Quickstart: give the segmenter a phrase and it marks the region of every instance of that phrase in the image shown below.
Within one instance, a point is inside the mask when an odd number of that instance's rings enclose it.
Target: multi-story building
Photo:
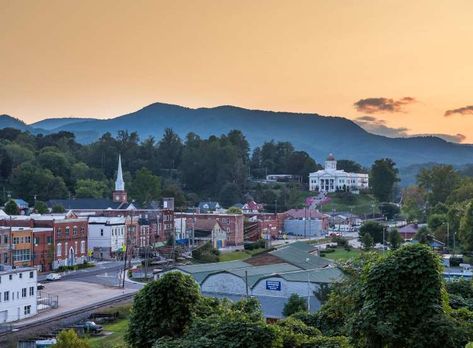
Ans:
[[[175,214],[176,218],[186,218],[186,227],[191,230],[194,228],[198,221],[208,220],[217,222],[218,221],[221,227],[226,233],[226,246],[235,246],[243,244],[244,238],[244,214],[211,213],[204,214],[200,213],[182,213],[176,212]]]
[[[9,227],[0,227],[0,264],[7,265],[11,265],[11,252],[12,248],[11,241],[11,231]]]
[[[309,174],[309,190],[312,191],[328,192],[343,191],[357,191],[361,189],[367,189],[369,186],[369,178],[368,174],[362,173],[349,173],[342,170],[337,170],[337,162],[335,157],[330,153],[325,162],[325,169],[314,172]]]
[[[87,258],[87,233],[88,225],[87,218],[79,217],[72,212],[64,214],[57,214],[39,215],[0,217],[0,225],[4,226],[21,227],[25,228],[29,227],[32,232],[34,228],[47,228],[52,229],[53,233],[52,238],[54,249],[52,264],[53,270],[64,265],[72,265],[84,262]],[[46,243],[49,237],[46,235]],[[31,235],[31,240],[33,239],[33,235]]]
[[[115,257],[124,251],[124,247],[126,240],[126,219],[123,217],[90,217],[88,221],[88,249],[91,250],[93,257],[99,259],[110,259]]]
[[[17,268],[13,269],[7,266],[0,266],[0,323],[17,321],[37,314],[37,271],[33,268]]]
[[[55,250],[54,245],[54,231],[52,227],[37,227],[33,229],[33,265],[37,268],[39,272],[47,272],[53,269],[54,254]]]
[[[33,264],[32,259],[33,243],[33,229],[29,227],[12,227],[11,230],[12,250],[11,255],[14,267],[31,267]]]

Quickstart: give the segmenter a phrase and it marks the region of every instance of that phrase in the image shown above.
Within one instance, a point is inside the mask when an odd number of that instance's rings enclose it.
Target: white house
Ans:
[[[11,322],[23,319],[37,314],[37,270],[34,268],[20,268],[12,269],[5,266],[0,266],[0,323]]]
[[[369,181],[368,174],[360,173],[348,173],[343,170],[337,170],[337,162],[333,154],[329,154],[325,163],[325,169],[314,172],[309,174],[309,190],[313,191],[334,192],[338,190],[356,191],[360,189],[367,189],[369,186]]]
[[[103,259],[110,259],[115,257],[116,253],[122,251],[126,241],[126,219],[123,217],[90,217],[88,223],[88,250],[92,250],[94,258]]]

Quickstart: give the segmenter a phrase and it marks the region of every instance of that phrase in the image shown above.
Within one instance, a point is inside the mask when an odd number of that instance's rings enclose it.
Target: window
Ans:
[[[85,254],[85,241],[81,241],[81,253],[84,254]]]
[[[29,273],[29,278],[34,278],[34,272],[32,271],[30,272]]]
[[[21,273],[19,273],[19,278],[22,279],[23,274]]]
[[[29,249],[21,249],[17,250],[14,250],[13,255],[13,260],[22,262],[23,261],[30,261],[31,259],[31,250]],[[20,278],[22,278],[22,274],[20,272]]]
[[[37,246],[39,243],[39,237],[34,237],[34,244]]]
[[[4,235],[4,244],[8,244],[8,236],[6,235]]]
[[[73,229],[73,235],[76,236],[77,236],[78,232],[78,230],[77,226],[74,226]]]
[[[102,237],[104,234],[104,232],[102,228],[100,232],[101,234]]]
[[[62,245],[63,244],[59,243],[57,245],[57,257],[63,256],[62,255]]]
[[[28,306],[24,306],[24,315],[29,315],[31,312],[31,305],[26,305]]]
[[[29,236],[25,237],[25,243],[31,243],[31,238],[32,237]]]
[[[47,239],[47,243],[50,244],[52,243],[52,236],[48,236]]]
[[[11,273],[9,276],[9,280],[12,280],[13,276]]]
[[[9,291],[5,291],[7,292],[4,292],[4,295],[3,300],[5,301],[9,301]]]
[[[19,244],[20,242],[20,238],[18,237],[13,237],[13,244]]]
[[[65,235],[68,236],[69,236],[70,232],[70,228],[68,225],[65,229]]]
[[[56,236],[57,238],[61,238],[62,234],[61,228],[57,228],[56,231]]]
[[[23,298],[27,296],[27,288],[22,288],[22,296]]]
[[[30,296],[34,296],[34,287],[30,287],[29,290],[29,294]]]

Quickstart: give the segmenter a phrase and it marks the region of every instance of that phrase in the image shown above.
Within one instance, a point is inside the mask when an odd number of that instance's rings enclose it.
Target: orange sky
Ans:
[[[369,114],[371,127],[407,128],[409,134],[425,133],[464,134],[466,142],[473,143],[473,106],[444,117],[445,111],[473,105],[473,25],[471,19],[473,0],[424,1],[302,0],[292,1],[216,0],[212,1],[74,0],[0,0],[0,111],[30,122],[47,117],[81,116],[110,117],[133,111],[153,102],[160,101],[195,107],[229,104],[252,108],[312,112],[328,115],[340,115],[353,119]],[[393,112],[356,110],[353,105],[357,100],[378,97],[393,99],[394,103],[404,97],[415,98],[416,102],[403,104]]]

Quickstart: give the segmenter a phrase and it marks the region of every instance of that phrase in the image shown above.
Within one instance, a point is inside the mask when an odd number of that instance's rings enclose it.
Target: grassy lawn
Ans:
[[[343,248],[336,248],[334,252],[329,253],[325,254],[325,258],[331,259],[335,261],[345,261],[358,255],[363,252],[362,250],[353,248],[349,251],[348,251]]]
[[[102,336],[92,337],[88,338],[87,340],[91,348],[110,348],[124,344],[124,338],[128,323],[128,319],[121,319],[111,324],[104,325],[104,332],[111,332],[111,334]]]
[[[331,202],[325,205],[323,205],[321,211],[324,212],[331,212],[334,210],[338,212],[352,212],[357,215],[370,214],[372,213],[372,204],[375,204],[374,210],[375,214],[379,212],[378,205],[376,201],[372,195],[366,194],[354,195],[354,199],[353,202],[346,202],[333,194],[330,194]]]
[[[237,251],[226,253],[222,253],[219,257],[220,262],[230,261],[239,260],[243,260],[248,258],[256,254],[264,252],[264,251],[268,249],[260,248],[259,249],[249,250]]]

